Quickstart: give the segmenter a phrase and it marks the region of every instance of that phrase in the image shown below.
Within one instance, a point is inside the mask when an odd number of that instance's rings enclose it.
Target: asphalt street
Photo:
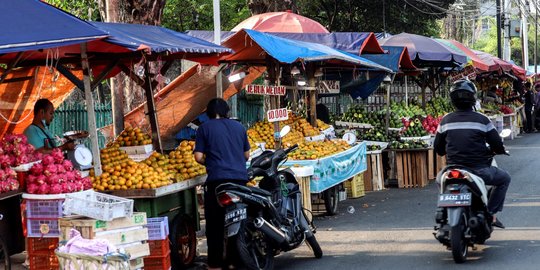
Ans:
[[[515,140],[506,140],[506,145],[512,156],[498,156],[496,159],[500,167],[508,171],[512,177],[512,182],[508,192],[503,212],[498,215],[507,227],[503,230],[497,228],[485,245],[478,245],[477,250],[469,251],[469,259],[465,264],[455,265],[451,253],[432,236],[436,205],[437,186],[432,181],[427,187],[418,189],[391,189],[368,193],[363,198],[341,201],[339,214],[332,217],[318,215],[315,219],[318,230],[316,235],[324,252],[324,257],[316,260],[306,245],[276,258],[276,269],[429,269],[540,269],[540,175],[537,170],[540,166],[540,133],[524,134]],[[355,209],[353,214],[346,210],[351,206]]]

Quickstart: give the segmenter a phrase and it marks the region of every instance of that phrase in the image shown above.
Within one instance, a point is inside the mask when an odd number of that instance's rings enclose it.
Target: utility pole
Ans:
[[[511,59],[510,33],[509,29],[510,23],[510,13],[511,1],[509,0],[503,0],[503,10],[502,10],[504,18],[503,22],[504,22],[503,26],[504,32],[503,30],[504,37],[503,56],[503,60],[508,61],[512,60]]]
[[[523,58],[522,62],[524,70],[525,69],[527,69],[529,65],[528,41],[528,19],[527,21],[528,16],[527,16],[530,10],[528,7],[528,2],[526,6],[524,6],[520,4],[520,10],[522,22],[522,26],[520,32],[521,32],[522,44],[522,54]]]
[[[497,33],[497,57],[502,58],[502,46],[501,41],[502,37],[501,36],[501,12],[502,14],[501,7],[501,0],[496,0],[496,13]]]
[[[537,4],[538,0],[534,0],[533,3],[534,3],[535,17],[535,37],[534,56],[535,75],[535,83],[536,81],[536,74],[538,73],[537,66],[537,56],[538,32],[538,6]]]

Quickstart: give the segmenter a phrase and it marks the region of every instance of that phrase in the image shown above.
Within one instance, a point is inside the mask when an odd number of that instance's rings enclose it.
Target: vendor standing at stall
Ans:
[[[47,99],[39,99],[34,106],[34,117],[31,125],[25,129],[24,134],[27,138],[29,143],[33,145],[36,151],[46,154],[50,153],[54,148],[58,148],[62,150],[73,150],[75,146],[74,141],[69,141],[59,146],[57,144],[48,128],[53,120],[54,116],[54,107],[51,101]]]
[[[205,185],[204,202],[204,210],[206,221],[206,232],[208,251],[208,270],[227,269],[233,264],[236,257],[235,243],[228,242],[226,250],[226,261],[223,257],[224,251],[224,231],[225,209],[220,206],[217,200],[215,190],[218,185],[225,183],[234,183],[245,185],[248,181],[246,162],[248,160],[250,147],[245,128],[237,121],[228,118],[229,107],[226,101],[220,98],[214,98],[208,103],[206,113],[210,119],[201,125],[197,130],[196,141],[194,151],[194,157],[197,162],[205,166],[207,171],[207,177]]]

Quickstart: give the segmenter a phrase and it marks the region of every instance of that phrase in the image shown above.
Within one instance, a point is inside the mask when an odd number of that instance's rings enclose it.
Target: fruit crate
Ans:
[[[378,191],[384,189],[384,180],[382,159],[382,153],[367,153],[367,169],[364,173],[364,185],[365,191]]]
[[[59,238],[44,238],[30,237],[26,239],[26,250],[29,254],[33,254],[38,252],[42,252],[46,251],[51,252],[55,250],[58,246],[59,242]]]
[[[417,149],[413,150],[395,150],[395,168],[396,176],[399,188],[417,188],[426,186],[428,183],[428,165],[427,161],[428,153],[428,149]]]
[[[145,257],[144,260],[144,269],[147,270],[167,270],[171,269],[171,265],[170,252],[164,256],[153,256]]]
[[[364,181],[363,174],[361,173],[352,178],[351,180],[344,181],[344,185],[347,191],[347,197],[352,198],[359,198],[364,196],[365,195],[364,186]]]
[[[169,234],[169,227],[168,218],[169,217],[165,216],[163,217],[147,218],[147,224],[146,226],[148,230],[148,240],[160,240],[167,239]]]
[[[91,190],[68,194],[67,193],[64,205],[64,214],[68,215],[72,214],[83,215],[95,219],[105,221],[110,221],[116,218],[129,217],[133,216],[133,200],[111,195],[95,192]]]
[[[28,252],[29,269],[32,270],[44,270],[59,269],[59,263],[58,258],[55,256],[54,251],[45,251],[33,253]]]
[[[27,218],[58,218],[62,217],[63,200],[26,200],[26,214]]]
[[[58,218],[54,219],[29,218],[26,220],[27,226],[27,237],[50,238],[57,238],[60,236],[59,223]]]
[[[150,240],[148,241],[150,252],[150,256],[155,257],[160,256],[164,256],[168,254],[170,252],[169,239],[164,239],[162,240]]]

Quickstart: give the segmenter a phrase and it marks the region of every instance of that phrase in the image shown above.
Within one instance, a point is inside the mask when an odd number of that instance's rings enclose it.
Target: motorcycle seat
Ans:
[[[231,183],[226,183],[218,186],[216,190],[218,192],[228,189],[231,190],[235,190],[245,192],[254,193],[260,195],[267,196],[271,196],[271,193],[263,189],[262,189],[255,187],[245,186],[237,184]]]
[[[270,192],[260,188],[254,187],[249,187],[248,185],[248,187],[252,192],[253,193],[254,193],[265,196],[271,196],[272,194]]]

